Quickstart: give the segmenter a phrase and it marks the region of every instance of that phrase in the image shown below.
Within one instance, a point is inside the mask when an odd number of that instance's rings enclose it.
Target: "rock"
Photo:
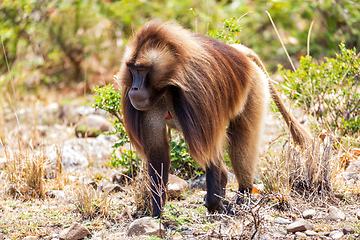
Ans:
[[[355,231],[354,227],[350,225],[347,225],[343,227],[343,232],[346,236],[346,234],[351,234],[355,233]]]
[[[306,219],[311,219],[315,216],[316,212],[316,210],[312,209],[308,209],[310,210],[305,210],[303,213],[303,218]]]
[[[109,194],[112,193],[123,191],[124,191],[120,185],[111,183],[112,182],[102,182],[100,185],[99,183],[98,190]]]
[[[155,220],[154,218],[150,217],[143,217],[132,222],[129,227],[127,234],[129,236],[133,236],[133,235],[137,236],[142,235],[147,235],[151,236],[153,235],[159,237],[163,237],[165,233],[164,227],[160,222],[159,224],[159,220]]]
[[[80,121],[76,124],[75,129],[75,135],[80,138],[89,137],[96,137],[100,135],[101,133],[109,131],[112,127],[111,124],[108,119],[104,117],[99,115],[92,114],[90,115],[84,116],[84,117],[80,119]]]
[[[332,231],[331,233],[330,231],[329,237],[333,239],[341,239],[339,238],[343,237],[344,234],[340,231]]]
[[[79,240],[91,235],[91,234],[87,228],[80,224],[76,222],[73,222],[70,227],[65,229],[60,232],[59,236],[60,240]]]
[[[297,232],[295,233],[296,237],[301,238],[305,238],[308,236],[303,232]]]
[[[318,233],[314,231],[310,230],[306,230],[305,233],[307,236],[314,236],[318,235]]]
[[[112,141],[108,141],[107,138],[103,138],[100,136],[96,138],[81,139],[77,138],[68,140],[58,145],[54,145],[47,147],[45,152],[50,162],[46,175],[51,175],[55,172],[57,172],[56,168],[58,160],[62,158],[62,164],[64,168],[73,167],[79,167],[83,168],[88,166],[90,162],[98,162],[101,160],[105,160],[110,158],[110,156],[114,142]]]
[[[21,240],[36,240],[39,238],[36,236],[28,236],[26,237],[25,237]]]
[[[297,220],[286,227],[288,228],[286,228],[288,232],[296,232],[301,231],[312,230],[313,228],[313,224],[303,219],[295,219]]]
[[[191,189],[196,188],[206,191],[206,176],[205,174],[201,176],[191,181],[191,180],[188,181],[189,185],[190,190]]]
[[[46,192],[45,195],[51,198],[53,198],[64,199],[65,197],[65,192],[61,190],[50,190]]]
[[[280,217],[276,217],[274,221],[275,223],[282,224],[290,224],[293,222],[291,220]]]
[[[339,209],[333,206],[330,206],[328,210],[328,214],[325,218],[325,219],[330,220],[345,220],[346,217],[344,213]]]
[[[207,190],[206,187],[206,176],[205,174],[199,177],[194,180],[189,180],[187,181],[189,185],[189,189],[197,188],[205,191]],[[229,181],[236,180],[236,179],[235,175],[230,172],[228,172],[228,184],[229,182]]]
[[[188,183],[184,180],[174,175],[170,174],[169,176],[167,188],[167,193],[170,198],[178,198],[184,193],[188,186]]]
[[[171,238],[171,240],[177,240],[184,239],[179,232],[175,232],[175,233]]]
[[[68,105],[64,105],[59,108],[57,116],[60,119],[62,123],[66,123],[67,125],[72,126],[80,120],[82,116],[93,114],[104,115],[105,115],[106,113],[107,112],[101,109],[94,109],[96,108],[82,106],[76,107]]]
[[[94,114],[101,115],[105,115],[107,112],[104,110],[97,108],[90,107],[84,106],[79,106],[75,108],[75,111],[76,113],[81,115],[82,116]]]
[[[350,164],[346,170],[342,175],[342,177],[346,180],[354,179],[355,181],[360,180],[360,160],[355,162],[350,163]]]

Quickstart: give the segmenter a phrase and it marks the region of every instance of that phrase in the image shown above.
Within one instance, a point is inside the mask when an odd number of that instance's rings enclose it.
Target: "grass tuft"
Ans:
[[[103,192],[97,191],[92,187],[88,185],[84,184],[80,184],[74,191],[74,204],[77,210],[81,215],[83,219],[92,219],[96,217],[106,217],[110,215],[110,207],[112,199],[108,194]]]
[[[5,171],[6,175],[5,191],[9,194],[14,197],[19,197],[28,200],[32,198],[44,198],[45,194],[45,181],[44,183],[45,171],[46,165],[48,160],[44,154],[40,152],[35,154],[27,150],[21,150],[14,152],[15,151],[6,150],[5,152],[7,163]]]
[[[326,141],[320,143],[314,140],[308,148],[304,150],[287,143],[287,147],[285,146],[281,148],[281,153],[269,151],[269,153],[265,158],[262,169],[262,180],[265,192],[269,194],[279,194],[276,196],[282,196],[276,200],[283,203],[287,203],[292,192],[307,199],[313,200],[317,199],[321,201],[330,200],[334,198],[334,194],[332,184],[332,177],[333,173],[338,166],[336,159],[336,153],[334,149],[334,145],[331,136]]]

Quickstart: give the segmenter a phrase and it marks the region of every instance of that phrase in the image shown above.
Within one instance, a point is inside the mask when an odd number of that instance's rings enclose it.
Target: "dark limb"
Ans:
[[[222,204],[221,198],[225,198],[225,189],[227,182],[227,172],[225,169],[221,160],[219,160],[215,163],[210,163],[206,168],[206,178],[207,194],[205,200],[205,205],[210,213],[212,213],[216,211],[223,211],[224,209],[223,202]]]
[[[165,205],[166,197],[166,189],[170,165],[170,149],[164,119],[160,117],[166,114],[160,109],[155,108],[151,111],[144,113],[142,123],[143,129],[144,143],[146,143],[144,147],[144,153],[147,159],[150,188],[152,199],[152,203],[153,217],[160,218],[163,206]]]
[[[166,192],[165,194],[166,186],[168,181],[169,167],[169,159],[165,160],[164,158],[161,162],[157,160],[156,161],[152,161],[150,160],[148,164],[148,171],[151,189],[152,203],[153,217],[159,218],[161,217],[162,209],[165,204],[166,200]]]

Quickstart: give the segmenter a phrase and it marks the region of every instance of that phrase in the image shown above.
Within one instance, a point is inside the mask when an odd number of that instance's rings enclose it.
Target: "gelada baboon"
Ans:
[[[253,51],[241,45],[231,46],[214,39],[193,33],[174,23],[155,21],[150,21],[141,28],[128,43],[119,74],[122,90],[122,107],[125,123],[125,127],[131,142],[136,148],[142,159],[147,161],[151,187],[153,216],[160,217],[165,200],[164,187],[167,183],[170,164],[169,146],[166,125],[183,133],[193,158],[206,169],[207,194],[205,204],[210,212],[224,209],[219,196],[224,196],[227,179],[227,173],[222,161],[223,145],[227,142],[231,163],[239,185],[239,192],[252,191],[253,179],[259,151],[259,145],[267,109],[269,90],[289,126],[296,142],[303,145],[310,137],[297,121],[286,111],[262,63]]]

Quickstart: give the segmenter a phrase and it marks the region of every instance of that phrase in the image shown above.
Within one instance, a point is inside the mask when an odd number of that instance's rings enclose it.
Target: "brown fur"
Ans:
[[[235,45],[234,47],[241,51],[255,63],[259,66],[266,75],[268,77],[270,90],[271,95],[275,103],[283,117],[290,130],[290,132],[293,138],[294,142],[303,148],[309,146],[309,143],[311,143],[312,137],[298,121],[294,117],[287,109],[284,104],[272,81],[274,81],[270,77],[265,67],[257,55],[254,51],[242,45]]]
[[[259,144],[268,102],[268,77],[266,71],[261,62],[253,51],[240,45],[233,47],[216,40],[192,33],[175,24],[152,21],[145,25],[133,38],[127,46],[119,76],[122,87],[122,105],[126,129],[131,141],[143,158],[148,160],[152,166],[157,165],[156,171],[160,170],[160,164],[165,164],[165,171],[169,166],[169,146],[166,136],[166,124],[177,129],[182,132],[194,159],[208,170],[210,180],[215,179],[214,191],[208,189],[208,194],[219,194],[226,183],[226,172],[222,162],[223,144],[228,140],[230,158],[238,181],[240,191],[251,190],[253,178],[257,161]],[[136,110],[133,106],[128,95],[133,83],[133,78],[127,66],[141,66],[151,69],[146,79],[151,93],[151,108],[145,111]],[[219,207],[216,199],[208,196],[208,210]],[[286,115],[285,120],[292,122],[296,121],[287,111],[281,110],[281,113]],[[173,118],[169,120],[164,119],[169,111]],[[295,134],[304,134],[302,129]],[[273,93],[272,84],[269,84]],[[276,102],[282,99],[276,98]],[[209,182],[208,187],[213,183]]]

